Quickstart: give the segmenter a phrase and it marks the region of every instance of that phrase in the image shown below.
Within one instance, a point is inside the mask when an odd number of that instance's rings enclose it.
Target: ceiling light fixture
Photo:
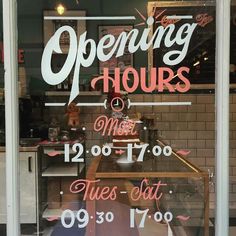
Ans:
[[[65,11],[65,7],[61,4],[59,4],[56,8],[57,12],[59,15],[63,15]]]

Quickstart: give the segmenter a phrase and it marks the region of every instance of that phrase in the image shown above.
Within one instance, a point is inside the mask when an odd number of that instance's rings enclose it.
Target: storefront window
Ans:
[[[215,217],[215,79],[216,35],[216,8],[215,1],[110,1],[106,0],[92,1],[18,1],[18,61],[19,113],[20,213],[21,235],[104,235],[178,235],[214,235]],[[231,164],[230,168],[232,179],[234,175],[234,132],[234,86],[235,64],[232,44],[230,72],[231,88],[230,100],[231,104]],[[0,164],[0,204],[4,204],[5,192],[5,166]],[[0,234],[5,235],[4,206],[0,205]],[[230,191],[230,217],[233,218],[234,194],[234,182]],[[0,120],[0,143],[4,133],[4,122]],[[3,65],[0,64],[0,84],[3,89]],[[232,7],[232,31],[234,26],[234,7]],[[4,161],[4,147],[1,153]],[[231,32],[231,42],[235,41]]]

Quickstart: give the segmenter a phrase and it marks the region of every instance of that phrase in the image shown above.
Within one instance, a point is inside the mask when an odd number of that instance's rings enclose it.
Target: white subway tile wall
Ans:
[[[131,117],[138,113],[148,115],[155,114],[155,124],[159,130],[159,137],[170,145],[176,150],[184,149],[192,152],[186,157],[189,160],[200,168],[214,172],[215,160],[214,158],[215,154],[215,94],[198,94],[158,95],[129,95],[129,99],[133,102],[192,102],[192,106],[158,106],[136,107],[131,107],[128,113]],[[230,97],[230,181],[230,201],[236,201],[236,94],[231,94]],[[86,127],[87,139],[86,148],[89,149],[96,144],[101,145],[108,140],[107,137],[100,136],[101,134],[93,132],[93,124],[96,118],[102,114],[109,114],[109,112],[102,107],[94,108],[85,108],[83,107],[80,114],[81,124]],[[106,96],[102,96],[94,98],[88,98],[97,102],[103,102]],[[214,185],[210,189],[210,201],[214,203]],[[51,109],[50,113],[57,114],[61,114],[60,112],[56,112],[55,108]],[[86,155],[90,158],[90,153]]]

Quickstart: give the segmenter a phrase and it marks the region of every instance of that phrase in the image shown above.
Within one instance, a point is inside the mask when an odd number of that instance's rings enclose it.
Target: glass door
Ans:
[[[17,15],[18,40],[17,63],[18,106],[19,112],[17,118],[19,126],[19,152],[15,156],[19,165],[19,219],[21,235],[96,235],[122,235],[185,235],[204,236],[215,235],[216,219],[216,145],[217,136],[216,103],[217,98],[216,59],[216,1],[112,1],[105,0],[95,1],[33,1],[23,0],[18,2]],[[234,207],[235,203],[234,186],[235,165],[234,160],[234,127],[235,123],[234,102],[236,64],[234,60],[234,2],[231,11],[230,112],[230,199],[229,210],[231,235],[234,235]],[[0,151],[0,234],[5,235],[6,216],[6,202],[5,151],[4,147]],[[0,114],[3,114],[4,102],[3,64],[0,63]],[[4,115],[0,120],[0,143],[4,146]]]

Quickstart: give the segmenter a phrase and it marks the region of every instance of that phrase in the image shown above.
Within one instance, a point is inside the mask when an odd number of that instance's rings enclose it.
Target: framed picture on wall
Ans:
[[[100,61],[99,62],[99,73],[103,73],[103,68],[107,67],[108,69],[109,67],[109,71],[111,74],[114,73],[114,69],[117,67],[120,68],[121,72],[123,72],[126,68],[131,67],[133,67],[133,54],[130,54],[128,51],[128,42],[125,47],[125,51],[123,56],[118,57],[114,57],[116,56],[116,53],[112,56],[110,60],[104,62]],[[110,34],[114,36],[117,39],[119,35],[123,32],[130,32],[133,28],[133,26],[131,25],[107,25],[105,26],[99,26],[99,39],[108,34]],[[109,51],[113,48],[107,48],[106,54],[110,52]]]
[[[86,16],[86,12],[84,11],[66,11],[63,15],[63,17],[58,15],[59,14],[55,11],[44,11],[44,45],[45,47],[48,41],[59,28],[65,25],[67,25],[73,28],[77,35],[77,39],[79,39],[79,37],[82,33],[86,31],[86,25],[85,20],[81,19],[77,19],[77,17],[82,17]],[[63,53],[68,53],[68,50],[70,42],[70,38],[68,32],[63,32],[60,38],[60,45]]]
[[[156,23],[152,25],[152,33],[156,31],[161,26],[166,27],[172,22],[167,20],[167,16],[177,15],[182,16],[192,16],[191,20],[186,19],[178,20],[174,22],[176,32],[185,23],[195,23],[196,27],[189,43],[187,53],[183,60],[179,64],[172,66],[175,76],[171,83],[176,83],[178,80],[177,72],[178,68],[184,66],[189,68],[188,76],[191,84],[191,90],[196,89],[213,89],[215,86],[215,49],[216,41],[215,30],[216,28],[215,3],[209,0],[209,1],[198,2],[192,1],[173,1],[170,5],[168,1],[158,1],[148,2],[148,15],[152,15],[157,19]],[[175,43],[167,49],[161,43],[161,46],[153,50],[150,46],[148,60],[149,72],[152,67],[165,67],[166,65],[163,60],[164,56],[169,51],[180,50],[181,46]]]

